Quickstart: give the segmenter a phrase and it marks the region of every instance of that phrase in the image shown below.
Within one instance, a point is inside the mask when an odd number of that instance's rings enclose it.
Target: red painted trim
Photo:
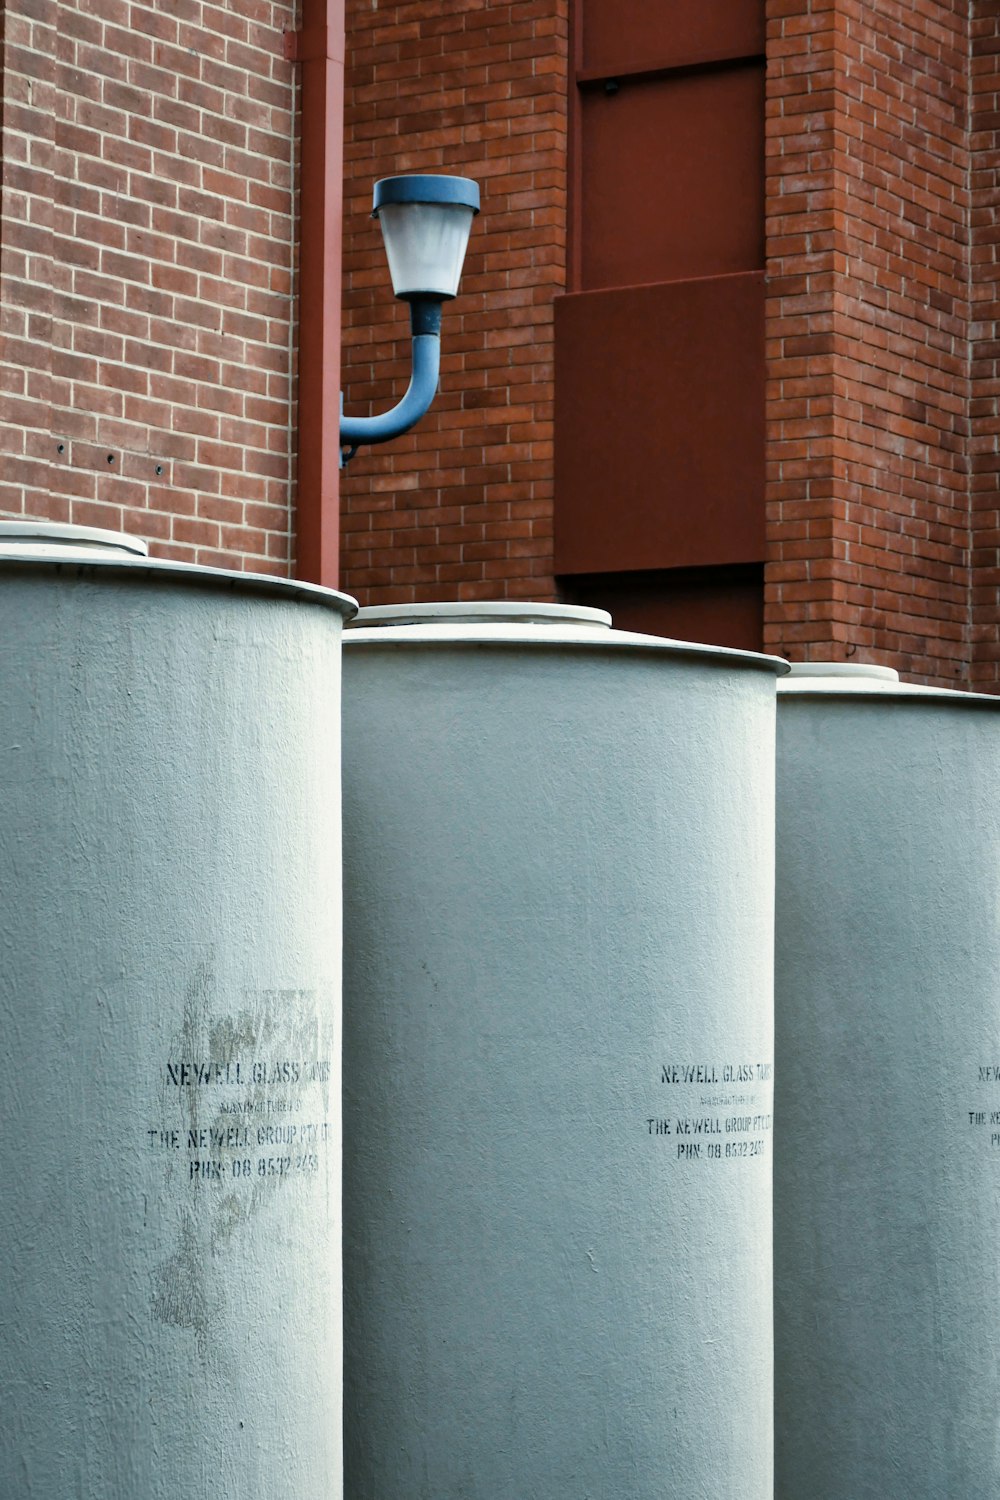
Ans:
[[[298,366],[298,428],[296,576],[308,581],[336,587],[339,569],[339,426],[342,269],[341,256],[343,181],[344,39],[344,0],[303,0],[303,27],[292,45],[301,69],[300,256]]]
[[[582,252],[583,232],[581,206],[582,202],[581,159],[582,114],[577,79],[581,71],[584,53],[583,42],[584,9],[583,0],[570,0],[569,24],[570,28],[570,62],[568,73],[567,163],[567,291],[578,291],[582,289]]]

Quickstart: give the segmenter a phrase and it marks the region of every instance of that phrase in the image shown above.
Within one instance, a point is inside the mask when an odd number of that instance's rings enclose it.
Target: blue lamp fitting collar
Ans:
[[[374,186],[372,217],[377,217],[381,207],[387,204],[418,203],[435,203],[454,204],[472,209],[474,215],[480,212],[480,194],[478,184],[474,181],[463,177],[429,174],[396,176],[378,180]]]

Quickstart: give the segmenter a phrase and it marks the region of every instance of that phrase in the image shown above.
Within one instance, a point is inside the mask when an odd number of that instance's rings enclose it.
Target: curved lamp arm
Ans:
[[[412,342],[412,373],[408,388],[401,400],[389,411],[370,417],[347,417],[342,414],[340,421],[340,444],[352,450],[342,461],[347,463],[357,446],[388,441],[402,435],[413,427],[427,411],[437,390],[440,364],[440,341],[441,303],[439,299],[413,298],[410,303]]]

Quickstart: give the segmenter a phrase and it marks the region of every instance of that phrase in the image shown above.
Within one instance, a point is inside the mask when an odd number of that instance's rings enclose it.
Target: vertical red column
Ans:
[[[296,575],[302,579],[336,587],[339,567],[339,435],[343,165],[344,37],[344,0],[303,0],[303,28],[296,38],[296,56],[302,65],[300,209],[300,262]]]

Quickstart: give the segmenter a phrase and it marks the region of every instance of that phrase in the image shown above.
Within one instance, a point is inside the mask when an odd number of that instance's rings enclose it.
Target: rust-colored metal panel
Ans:
[[[301,67],[300,251],[296,537],[296,577],[336,588],[339,569],[339,446],[344,70],[344,0],[303,0],[303,28],[293,49]]]
[[[765,0],[580,0],[580,27],[582,35],[582,68],[589,73],[603,70],[610,74],[652,65],[671,66],[741,54],[763,53],[765,48]]]
[[[555,302],[555,571],[566,574],[763,562],[764,555],[765,384],[763,272],[567,295]]]
[[[757,651],[763,650],[763,568],[759,567],[719,568],[589,576],[571,579],[567,588],[568,602],[608,609],[617,628],[671,638]]]
[[[580,214],[579,286],[588,290],[764,268],[764,67],[757,63],[714,71],[624,82],[611,95],[599,86],[587,88],[580,96],[579,198]]]

